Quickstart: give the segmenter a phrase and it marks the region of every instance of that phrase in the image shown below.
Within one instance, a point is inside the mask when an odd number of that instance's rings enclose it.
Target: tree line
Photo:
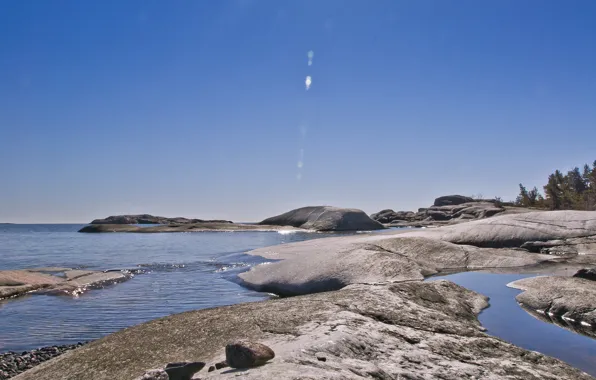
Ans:
[[[515,204],[522,207],[530,207],[554,210],[596,210],[596,160],[591,167],[589,164],[584,165],[582,171],[578,166],[564,174],[559,169],[549,175],[547,184],[543,186],[544,196],[535,186],[529,191],[523,184],[519,184],[520,192],[516,199]]]

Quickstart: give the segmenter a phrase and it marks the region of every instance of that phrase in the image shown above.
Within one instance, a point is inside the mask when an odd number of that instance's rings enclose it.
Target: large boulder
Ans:
[[[436,198],[433,205],[436,206],[451,206],[466,203],[474,202],[474,199],[470,197],[459,195],[446,195],[448,196],[443,196]]]
[[[311,207],[305,207],[293,210],[277,216],[266,219],[259,223],[262,225],[270,225],[291,226],[305,229],[321,231],[346,231],[369,230],[376,230],[385,228],[382,224],[373,220],[361,210],[355,209],[340,208],[328,206],[313,206]]]
[[[224,358],[226,344],[238,340],[248,340],[265,344],[275,352],[275,358],[266,365],[242,371],[232,370],[203,374],[200,378],[251,379],[431,379],[458,380],[462,379],[561,380],[588,380],[592,377],[556,359],[519,348],[484,333],[475,316],[488,304],[485,297],[447,281],[433,281],[376,286],[372,285],[356,285],[334,292],[199,310],[173,315],[128,328],[83,346],[16,376],[13,380],[52,380],[59,379],[128,380],[142,375],[147,368],[159,368],[165,363],[179,360],[218,362]]]

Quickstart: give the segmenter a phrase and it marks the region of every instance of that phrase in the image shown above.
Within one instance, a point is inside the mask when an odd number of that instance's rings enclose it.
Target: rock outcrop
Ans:
[[[275,358],[266,365],[239,372],[235,370],[205,373],[208,378],[234,379],[241,375],[243,379],[429,379],[440,378],[446,380],[503,378],[525,380],[587,380],[593,378],[556,359],[519,348],[483,333],[476,316],[488,303],[485,297],[447,281],[436,281],[426,283],[418,282],[378,286],[370,285],[351,285],[339,291],[194,311],[170,316],[126,329],[67,353],[17,376],[13,380],[92,379],[97,380],[132,379],[143,374],[146,368],[158,368],[166,361],[188,360],[220,361],[224,356],[223,348],[228,342],[240,339],[261,342],[275,351]]]
[[[91,288],[96,288],[125,281],[131,278],[132,274],[126,271],[110,271],[106,272],[98,271],[87,271],[73,270],[66,268],[42,268],[41,272],[39,269],[16,270],[10,270],[0,271],[0,299],[17,297],[32,292],[48,294],[60,294],[77,295]],[[63,276],[57,276],[46,272],[59,273]]]
[[[93,220],[90,224],[166,224],[185,224],[208,223],[232,223],[231,221],[221,220],[212,220],[190,219],[182,217],[166,218],[168,217],[155,216],[147,214],[142,214],[140,215],[122,215],[110,216],[106,218]]]
[[[283,214],[266,219],[258,224],[267,225],[290,226],[309,230],[324,231],[347,231],[370,230],[376,230],[384,228],[382,224],[372,219],[362,211],[357,209],[350,209],[327,206],[313,206],[292,210]]]
[[[596,337],[596,282],[591,280],[579,277],[545,276],[522,279],[512,282],[507,286],[524,291],[515,298],[526,310],[540,314],[552,320],[557,319],[576,326],[585,328],[583,333]]]
[[[395,211],[387,209],[371,215],[372,219],[384,224],[391,226],[403,227],[408,226],[438,226],[448,224],[454,224],[479,219],[488,218],[501,213],[513,213],[529,211],[528,209],[524,209],[512,207],[504,207],[503,205],[491,200],[475,200],[469,197],[458,195],[451,195],[437,198],[432,206],[425,208],[420,208],[418,212],[406,211]]]

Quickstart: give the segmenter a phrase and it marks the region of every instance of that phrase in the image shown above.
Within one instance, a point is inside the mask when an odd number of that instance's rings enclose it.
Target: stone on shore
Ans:
[[[191,380],[194,374],[204,368],[206,363],[202,362],[179,362],[177,363],[171,363],[165,366],[165,371],[169,377],[169,380]]]
[[[418,282],[378,286],[370,285],[352,285],[338,291],[200,310],[173,315],[119,331],[18,375],[14,380],[92,379],[97,380],[132,379],[142,375],[147,368],[158,368],[167,362],[195,358],[211,362],[220,361],[226,343],[238,340],[261,342],[275,351],[276,359],[263,366],[240,372],[234,370],[206,373],[205,377],[256,379],[434,379],[453,380],[470,379],[551,380],[588,380],[592,377],[556,359],[525,350],[483,333],[476,316],[488,304],[485,297],[447,281],[440,280],[426,283]]]
[[[369,230],[376,230],[384,228],[382,224],[373,220],[366,214],[362,211],[357,209],[350,209],[327,206],[312,206],[292,210],[283,214],[266,219],[258,224],[269,225],[290,226],[309,230],[324,231],[346,231]]]
[[[261,343],[246,341],[238,341],[226,345],[225,351],[226,353],[226,361],[230,367],[242,369],[256,367],[264,364],[275,357],[274,351],[269,347]]]

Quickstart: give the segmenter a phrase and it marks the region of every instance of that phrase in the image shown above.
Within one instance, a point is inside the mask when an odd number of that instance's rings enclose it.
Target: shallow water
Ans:
[[[443,276],[430,278],[426,281],[446,279],[489,297],[490,307],[483,310],[479,317],[480,322],[487,329],[487,333],[526,349],[539,352],[559,359],[596,377],[596,340],[587,336],[576,333],[555,325],[535,318],[522,309],[516,302],[515,297],[521,291],[505,286],[510,282],[523,278],[531,277],[535,275],[503,274],[497,274],[474,272],[465,272]]]
[[[0,352],[10,350],[21,351],[48,345],[69,344],[98,338],[123,328],[170,314],[190,310],[267,299],[270,295],[247,290],[233,281],[237,273],[264,260],[244,253],[252,249],[273,245],[324,237],[329,234],[305,233],[282,234],[275,232],[209,232],[150,234],[85,234],[76,232],[83,225],[0,225],[0,270],[55,266],[64,267],[80,267],[105,270],[141,267],[149,272],[137,275],[127,282],[88,292],[77,298],[63,296],[33,295],[12,300],[0,301]]]

